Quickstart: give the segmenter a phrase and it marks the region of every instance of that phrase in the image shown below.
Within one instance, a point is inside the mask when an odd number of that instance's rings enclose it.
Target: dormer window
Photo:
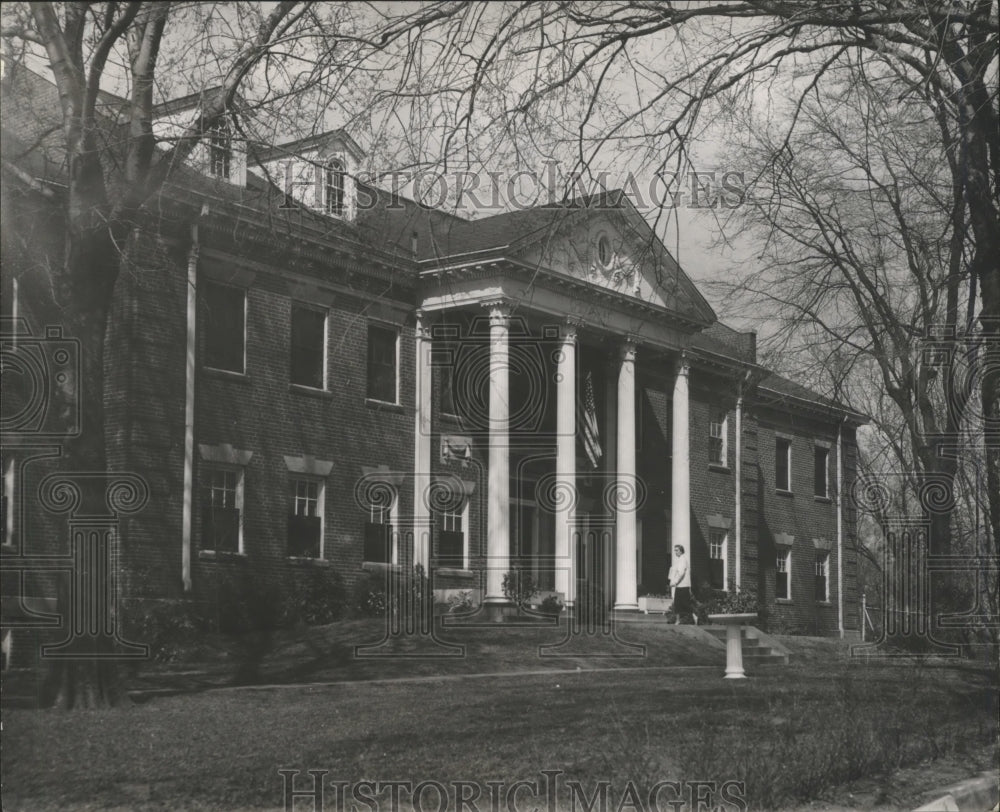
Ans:
[[[210,171],[213,176],[230,181],[232,165],[232,141],[228,124],[225,120],[221,120],[212,127],[209,133],[209,145]]]
[[[345,169],[344,162],[338,158],[333,158],[326,164],[324,176],[324,207],[326,213],[339,217],[344,216],[345,206]]]

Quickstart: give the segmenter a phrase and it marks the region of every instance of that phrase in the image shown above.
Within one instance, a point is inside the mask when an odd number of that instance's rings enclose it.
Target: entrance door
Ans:
[[[599,620],[607,611],[613,599],[613,527],[607,519],[579,513],[577,519],[580,530],[576,543],[576,592],[578,605],[590,607],[596,613],[594,617]]]

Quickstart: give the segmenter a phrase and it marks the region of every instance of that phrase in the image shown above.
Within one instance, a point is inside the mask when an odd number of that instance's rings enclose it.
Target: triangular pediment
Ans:
[[[548,223],[541,228],[541,218],[535,221],[535,227],[512,240],[506,253],[523,263],[556,275],[563,275],[664,310],[696,324],[707,325],[717,320],[713,310],[646,221],[625,198],[620,197],[609,202],[565,209],[563,215],[547,217]]]

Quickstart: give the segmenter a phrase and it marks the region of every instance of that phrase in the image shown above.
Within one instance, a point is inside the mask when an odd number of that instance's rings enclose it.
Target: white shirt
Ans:
[[[675,555],[669,574],[669,579],[671,587],[685,587],[690,588],[691,584],[690,573],[687,556],[686,554]]]

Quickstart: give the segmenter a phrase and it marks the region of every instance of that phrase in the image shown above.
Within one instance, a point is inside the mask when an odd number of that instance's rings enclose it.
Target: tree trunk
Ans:
[[[79,342],[81,380],[65,379],[56,386],[57,408],[70,415],[78,402],[81,422],[79,433],[64,443],[62,461],[65,473],[81,484],[80,512],[98,515],[106,512],[105,495],[107,466],[104,415],[104,351],[108,316],[121,257],[106,231],[86,234],[73,233],[71,228],[67,246],[66,262],[59,270],[53,286],[61,316],[64,336]],[[111,639],[102,634],[85,634],[74,637],[57,658],[50,659],[43,697],[55,707],[65,709],[117,706],[129,701]],[[71,591],[65,582],[58,592],[58,607],[67,636],[72,633]],[[93,597],[106,600],[107,592],[95,587]],[[97,578],[97,572],[84,574],[88,578]]]

